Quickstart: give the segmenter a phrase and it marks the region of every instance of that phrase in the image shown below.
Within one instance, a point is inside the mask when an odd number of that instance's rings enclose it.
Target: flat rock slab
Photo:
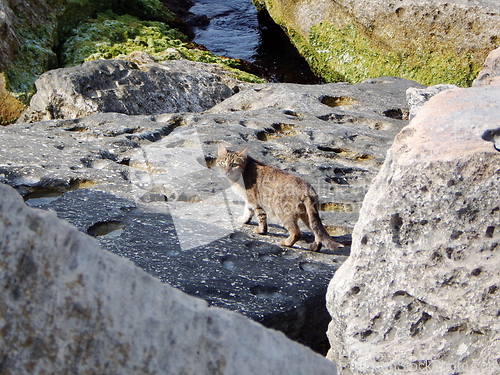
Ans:
[[[289,340],[281,333],[267,329],[242,316],[223,309],[207,307],[206,302],[189,296],[155,279],[123,258],[102,250],[98,243],[52,213],[27,207],[20,196],[10,187],[0,184],[0,253],[2,261],[0,265],[0,329],[0,355],[3,372],[20,374],[47,373],[53,374],[104,373],[109,374],[132,373],[197,374],[278,374],[282,373],[307,374],[311,372],[328,375],[337,374],[334,364],[303,346]]]
[[[205,299],[211,304],[240,312],[325,354],[329,346],[325,333],[329,319],[324,298],[329,280],[349,254],[350,234],[357,220],[362,200],[372,179],[376,175],[397,132],[407,124],[408,107],[405,101],[405,92],[410,87],[423,87],[413,82],[387,77],[355,85],[335,84],[312,86],[271,84],[250,86],[205,113],[176,113],[147,116],[132,116],[114,113],[102,113],[72,120],[56,120],[12,125],[0,129],[0,146],[4,151],[0,159],[0,180],[16,188],[30,205],[53,210],[84,232],[96,237],[105,249],[129,258],[151,274],[189,293]],[[228,183],[213,167],[219,142],[223,142],[231,149],[249,148],[251,155],[267,163],[301,176],[310,182],[320,195],[323,221],[330,233],[347,246],[339,252],[310,253],[307,249],[312,237],[305,227],[305,237],[290,249],[282,249],[275,244],[285,236],[285,229],[273,222],[268,236],[253,235],[254,224],[241,226],[235,220],[243,209],[243,202],[228,189]]]

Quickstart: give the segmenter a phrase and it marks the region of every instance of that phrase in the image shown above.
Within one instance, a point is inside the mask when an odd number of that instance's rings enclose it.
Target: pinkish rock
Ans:
[[[497,48],[489,54],[484,64],[483,68],[474,82],[473,81],[473,86],[498,85],[500,85],[500,48]]]
[[[393,374],[399,371],[447,374],[491,374],[500,372],[500,254],[500,153],[482,137],[486,132],[500,128],[500,85],[491,85],[464,89],[455,89],[440,93],[425,103],[411,123],[398,134],[382,168],[365,197],[358,221],[354,229],[351,255],[336,273],[329,286],[326,305],[332,317],[328,335],[332,348],[327,356],[338,364],[341,374]]]

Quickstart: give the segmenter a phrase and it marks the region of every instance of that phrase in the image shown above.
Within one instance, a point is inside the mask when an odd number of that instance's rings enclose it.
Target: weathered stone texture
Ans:
[[[499,85],[500,85],[500,48],[497,48],[490,53],[487,58],[483,66],[483,70],[480,71],[478,76],[474,82],[473,81],[473,86]]]
[[[99,60],[88,62],[76,67],[52,70],[43,74],[36,82],[37,91],[31,100],[30,106],[20,118],[19,122],[32,122],[55,119],[71,119],[87,116],[94,113],[113,112],[132,115],[169,113],[174,112],[200,112],[212,107],[233,94],[232,90],[227,84],[237,85],[237,81],[218,71],[209,64],[179,61],[169,61],[158,63],[132,57],[128,59],[139,62],[116,60]]]
[[[500,86],[485,86],[475,88],[450,90],[436,95],[422,107],[411,123],[398,134],[382,168],[365,197],[358,221],[354,229],[351,256],[336,273],[328,289],[327,306],[332,318],[328,333],[332,348],[327,356],[339,365],[343,374],[385,374],[422,369],[444,374],[495,374],[500,370],[500,349],[497,343],[500,336],[500,304],[498,294],[500,290],[499,258],[500,222],[500,154],[491,143],[481,139],[484,132],[500,127]]]
[[[442,84],[423,88],[418,88],[410,87],[406,92],[406,96],[408,104],[410,108],[409,113],[409,118],[410,120],[414,118],[418,112],[419,109],[432,97],[443,91],[451,89],[457,88],[457,86],[448,84]]]
[[[13,24],[13,13],[11,9],[2,0],[0,3],[0,72],[2,72],[8,67],[9,61],[15,57],[15,50],[19,45],[19,41],[15,33],[15,28]]]
[[[27,207],[17,193],[10,187],[0,184],[0,269],[0,346],[1,372],[8,374],[81,374],[85,373],[100,374],[256,374],[336,374],[335,365],[308,349],[289,340],[282,334],[265,328],[240,315],[219,308],[208,308],[204,301],[186,295],[168,285],[163,284],[124,259],[100,249],[96,241],[60,219],[53,213]]]

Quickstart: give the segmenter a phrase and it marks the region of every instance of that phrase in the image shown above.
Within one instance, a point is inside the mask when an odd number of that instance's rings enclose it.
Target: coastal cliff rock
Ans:
[[[496,0],[486,0],[467,2],[459,0],[444,1],[422,0],[400,0],[395,2],[364,0],[344,0],[334,1],[312,0],[253,0],[258,9],[266,9],[274,20],[286,30],[291,39],[315,71],[328,81],[343,81],[358,82],[364,78],[392,75],[414,80],[427,85],[446,83],[469,86],[489,52],[500,45],[500,6]]]
[[[169,113],[150,115],[129,115],[114,113],[96,113],[86,117],[14,124],[0,129],[0,181],[16,188],[29,205],[52,210],[83,232],[95,236],[104,249],[128,258],[152,275],[190,294],[203,298],[212,305],[236,311],[277,330],[325,355],[329,347],[325,332],[330,319],[325,306],[326,288],[333,275],[349,254],[350,234],[357,220],[361,202],[371,181],[377,173],[395,136],[407,123],[408,108],[404,94],[409,87],[423,88],[418,83],[385,76],[356,85],[342,84],[313,85],[275,84],[239,85],[241,91],[203,113]],[[235,219],[242,213],[243,205],[213,167],[219,142],[224,142],[231,150],[248,147],[253,157],[303,177],[315,187],[321,199],[321,216],[328,231],[346,246],[342,251],[314,253],[307,250],[312,235],[304,228],[305,237],[289,250],[275,245],[285,234],[283,227],[271,223],[269,236],[260,236],[253,233],[253,225],[238,226]]]
[[[53,213],[27,207],[20,196],[10,187],[0,184],[0,252],[1,256],[0,275],[0,353],[2,373],[19,374],[49,373],[54,374],[135,374],[276,374],[280,373],[333,375],[337,373],[334,364],[305,347],[289,340],[282,334],[265,328],[240,315],[221,309],[207,307],[206,302],[189,296],[157,280],[135,266],[129,261],[101,249],[96,241],[60,219]]]
[[[336,273],[328,287],[327,306],[332,318],[328,334],[332,347],[327,357],[337,363],[342,374],[392,374],[398,372],[427,372],[447,374],[493,374],[499,371],[500,352],[497,343],[500,337],[499,311],[500,259],[498,254],[500,235],[500,153],[489,141],[500,127],[500,86],[497,79],[490,84],[466,89],[453,89],[438,94],[425,103],[411,123],[398,134],[384,164],[365,197],[352,237],[351,255]],[[488,59],[487,68],[499,62]]]

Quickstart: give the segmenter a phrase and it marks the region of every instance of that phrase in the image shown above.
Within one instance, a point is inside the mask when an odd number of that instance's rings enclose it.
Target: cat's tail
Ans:
[[[344,246],[343,245],[333,240],[326,230],[321,221],[319,214],[319,205],[318,200],[311,197],[307,197],[305,202],[306,211],[308,216],[310,229],[313,233],[315,237],[315,242],[308,248],[313,251],[320,251],[323,245],[327,248],[331,250],[336,250]]]

